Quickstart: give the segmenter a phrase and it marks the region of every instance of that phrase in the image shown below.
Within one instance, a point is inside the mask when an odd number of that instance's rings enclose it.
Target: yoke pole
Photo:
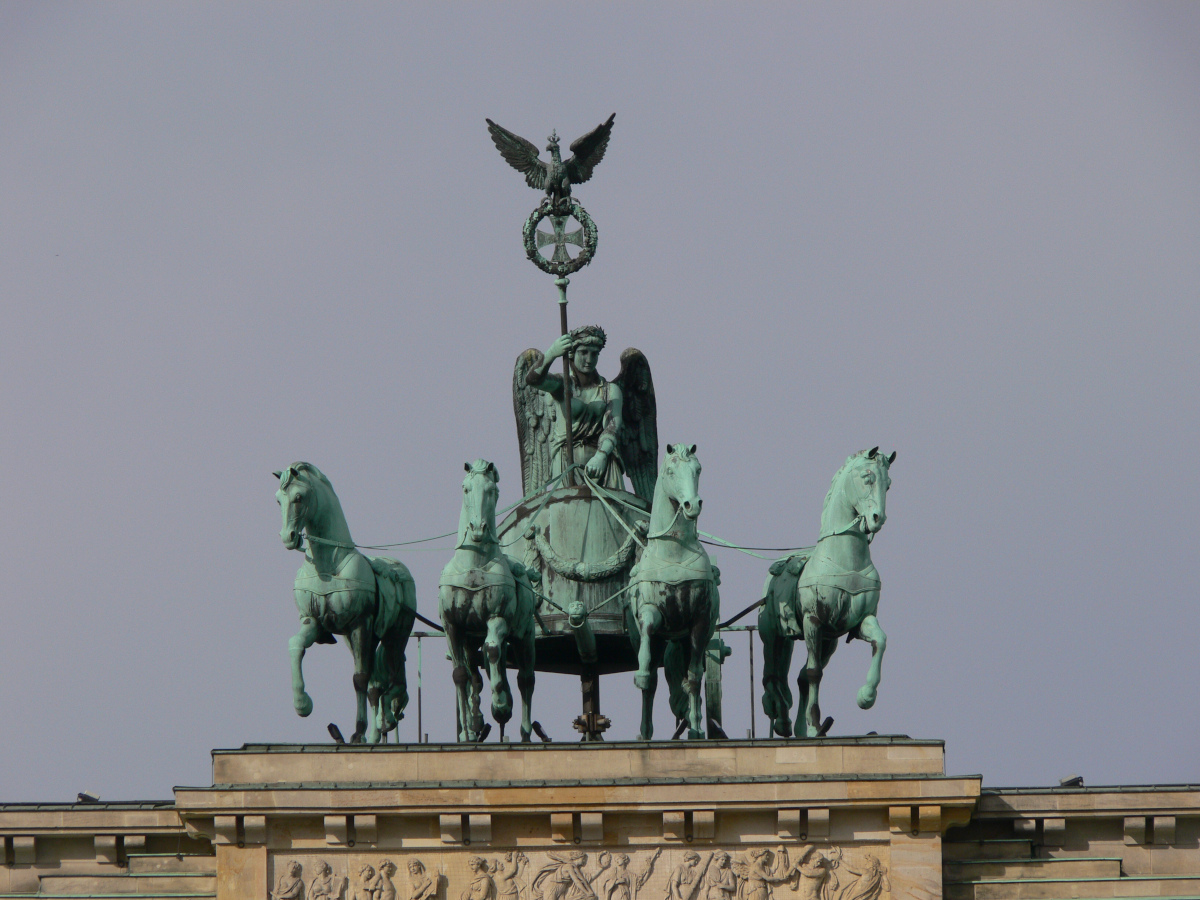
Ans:
[[[563,468],[564,474],[563,487],[569,486],[574,482],[571,467],[573,463],[573,435],[571,405],[571,349],[563,356],[563,403],[565,431],[564,457]],[[559,300],[561,335],[569,335],[567,311],[567,287],[570,279],[564,276],[554,280],[559,290]]]

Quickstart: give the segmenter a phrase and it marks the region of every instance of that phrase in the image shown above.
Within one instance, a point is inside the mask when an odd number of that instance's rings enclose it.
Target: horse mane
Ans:
[[[332,484],[326,475],[315,465],[305,461],[296,461],[288,467],[297,475],[308,475],[313,477],[304,479],[310,482],[315,481],[332,490]]]
[[[670,445],[665,457],[674,457],[681,460],[685,460],[694,458],[695,454],[692,453],[691,445],[679,443]]]
[[[498,470],[493,463],[483,459],[478,459],[473,462],[468,464],[466,469],[469,474],[485,474],[490,467],[493,474],[494,481],[498,483],[499,479]]]

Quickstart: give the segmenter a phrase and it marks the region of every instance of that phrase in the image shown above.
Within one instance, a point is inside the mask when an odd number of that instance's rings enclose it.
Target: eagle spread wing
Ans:
[[[488,119],[485,119],[494,144],[507,162],[515,169],[523,174],[529,187],[536,189],[544,189],[549,165],[540,159],[538,148],[531,142],[511,132]],[[606,134],[599,152],[602,157],[607,139]]]
[[[574,141],[570,146],[573,156],[565,163],[571,184],[579,184],[589,180],[596,165],[602,160],[608,145],[615,117],[615,112],[606,121],[590,132]]]
[[[623,428],[619,438],[621,455],[636,495],[649,502],[653,501],[658,469],[658,443],[656,403],[650,368],[646,357],[637,348],[628,348],[621,354],[621,371],[613,381],[620,387],[623,397],[622,414]]]
[[[540,490],[551,478],[551,450],[549,442],[556,411],[552,399],[544,392],[529,386],[526,382],[526,374],[532,369],[542,364],[544,357],[542,351],[532,348],[520,354],[515,363],[513,379],[513,401],[519,444],[523,481],[523,495],[528,496]]]

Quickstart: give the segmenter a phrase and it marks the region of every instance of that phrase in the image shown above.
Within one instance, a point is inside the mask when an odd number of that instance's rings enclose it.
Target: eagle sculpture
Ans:
[[[547,149],[552,157],[548,163],[540,159],[537,147],[531,142],[485,118],[493,141],[503,157],[513,168],[525,175],[526,182],[532,189],[545,189],[547,202],[553,207],[561,208],[563,201],[570,197],[572,185],[586,182],[606,152],[615,118],[615,112],[601,125],[573,142],[570,146],[573,156],[564,162],[560,156],[558,135],[554,131],[548,139]]]

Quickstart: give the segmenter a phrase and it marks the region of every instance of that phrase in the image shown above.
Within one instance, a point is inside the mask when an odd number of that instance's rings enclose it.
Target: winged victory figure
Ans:
[[[607,337],[598,325],[578,327],[555,341],[545,354],[532,348],[522,352],[515,362],[513,386],[514,409],[520,446],[524,493],[527,497],[540,491],[562,471],[566,441],[562,376],[548,371],[554,360],[569,353],[571,361],[572,447],[575,462],[603,487],[625,490],[624,476],[628,476],[636,495],[651,503],[658,473],[658,444],[656,402],[649,364],[642,351],[630,347],[621,354],[621,372],[610,382],[596,372],[596,362]]]
[[[571,196],[571,186],[589,181],[594,169],[605,155],[615,118],[615,113],[598,127],[574,141],[570,146],[573,156],[564,162],[560,156],[559,139],[555,131],[548,139],[547,149],[551,157],[549,162],[541,161],[537,147],[533,143],[496,124],[489,119],[485,119],[493,141],[503,157],[513,168],[525,175],[526,182],[532,189],[545,189],[547,201],[554,208]]]

